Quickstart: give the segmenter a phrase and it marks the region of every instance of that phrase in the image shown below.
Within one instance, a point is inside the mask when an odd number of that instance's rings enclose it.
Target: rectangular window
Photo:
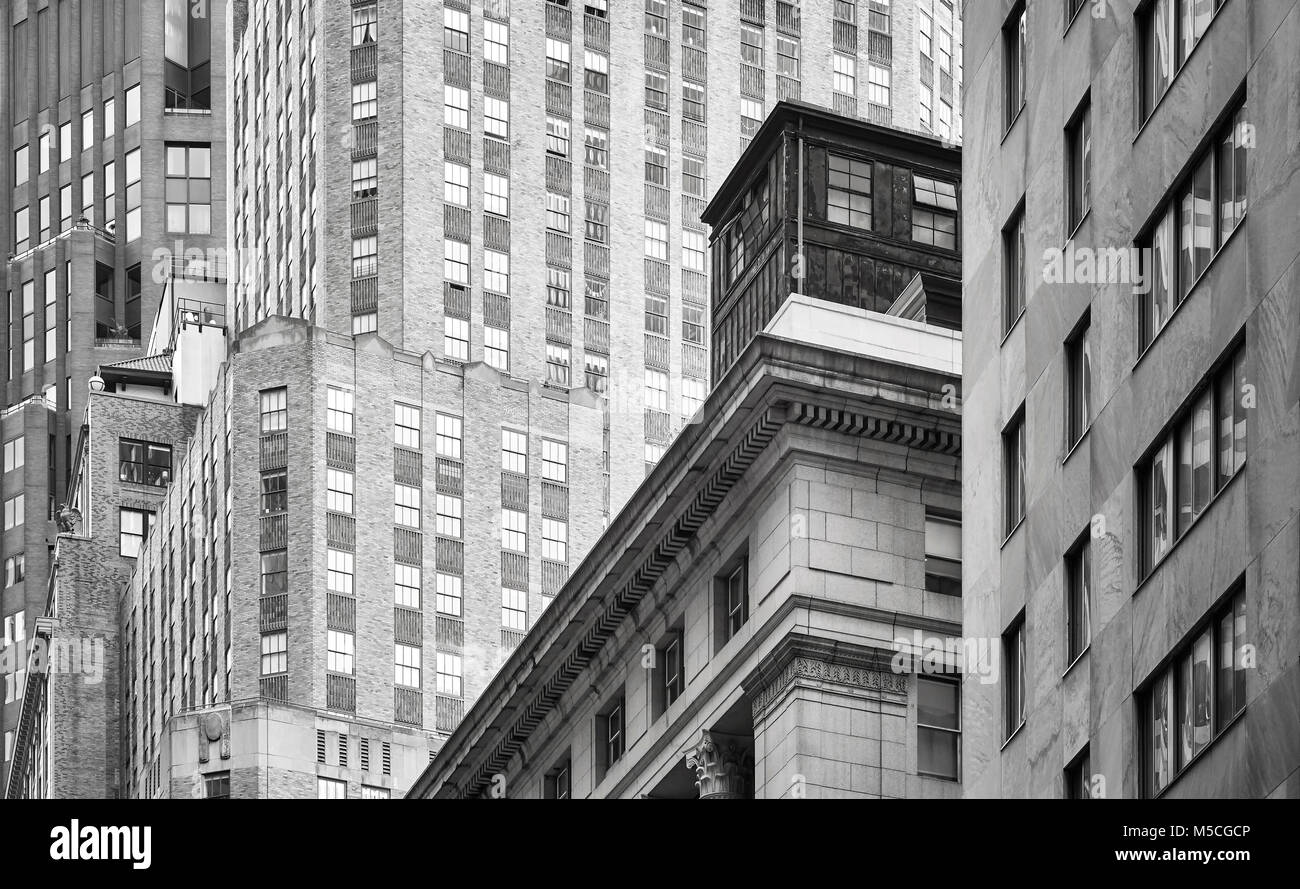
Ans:
[[[444,84],[444,125],[468,131],[469,95],[468,90]]]
[[[1142,115],[1144,120],[1151,114],[1196,45],[1202,37],[1224,0],[1152,0],[1138,14],[1141,77]]]
[[[955,183],[913,175],[914,199],[912,233],[913,241],[947,249],[956,249],[957,211],[957,196]]]
[[[484,211],[503,216],[509,216],[509,180],[505,177],[490,173],[484,173]]]
[[[527,475],[527,435],[510,429],[502,429],[502,470],[523,475]]]
[[[375,42],[377,38],[377,3],[367,3],[352,7],[352,46],[356,47]]]
[[[1239,472],[1246,459],[1247,404],[1249,394],[1244,347],[1238,347],[1200,386],[1188,409],[1177,418],[1154,446],[1151,456],[1140,465],[1138,475],[1144,543],[1143,562],[1144,574],[1151,571],[1208,506],[1212,498]]]
[[[683,417],[693,417],[702,405],[705,397],[705,382],[701,380],[682,377],[682,400],[681,404]]]
[[[509,372],[509,331],[504,329],[490,326],[484,326],[484,361],[489,365],[503,372]]]
[[[856,67],[857,63],[855,58],[841,53],[833,53],[833,88],[835,92],[850,96],[856,96]]]
[[[1066,614],[1066,663],[1071,664],[1089,647],[1091,635],[1091,552],[1090,541],[1086,536],[1065,558]]]
[[[505,140],[509,140],[509,102],[488,96],[484,98],[484,131],[486,136],[490,136]]]
[[[567,41],[563,41],[548,37],[546,41],[546,76],[565,83],[569,82],[571,77],[570,54],[571,47]]]
[[[377,236],[373,235],[352,239],[352,278],[358,278],[370,277],[377,274]]]
[[[460,497],[441,494],[436,494],[436,530],[438,534],[446,536],[460,538],[462,529],[462,501]]]
[[[872,164],[868,161],[860,161],[841,156],[830,154],[828,158],[829,167],[828,172],[827,211],[829,221],[865,230],[872,230]]]
[[[668,108],[668,75],[657,71],[647,70],[644,75],[645,93],[645,103],[647,107],[665,112]]]
[[[25,520],[25,494],[20,494],[4,500],[4,530],[8,530],[22,525]]]
[[[1027,28],[1026,4],[1022,2],[1017,5],[1004,25],[1002,31],[1004,87],[1004,127],[1009,129],[1025,104],[1025,51]]]
[[[506,23],[485,19],[483,23],[484,27],[484,57],[486,61],[505,66],[509,65],[509,27]]]
[[[527,513],[515,510],[502,508],[502,520],[501,543],[503,549],[523,553],[527,552]]]
[[[28,181],[29,173],[29,149],[27,145],[23,145],[15,150],[14,157],[14,187],[24,184]]]
[[[463,423],[461,418],[445,414],[437,413],[435,420],[435,442],[437,455],[459,460],[462,456]]]
[[[450,8],[444,8],[444,47],[458,52],[467,53],[469,48],[469,16],[467,12]]]
[[[283,388],[264,390],[260,392],[260,428],[261,434],[267,434],[286,431],[287,427],[287,389]]]
[[[568,158],[570,151],[570,121],[560,118],[547,116],[547,127],[546,151],[559,157]]]
[[[960,682],[917,674],[917,773],[955,781],[959,779],[961,725]]]
[[[352,316],[352,335],[356,336],[377,331],[377,312],[372,312],[357,314]]]
[[[354,396],[352,390],[339,387],[327,386],[327,430],[350,435],[353,434],[354,414]]]
[[[930,592],[957,597],[961,597],[962,537],[962,526],[959,518],[927,510],[925,517],[925,589]]]
[[[261,554],[261,596],[279,595],[287,592],[287,550],[282,549]]]
[[[459,241],[444,239],[444,276],[447,281],[467,286],[469,282],[469,244]]]
[[[3,450],[3,472],[9,472],[22,467],[25,463],[25,436],[19,436],[4,443]],[[167,452],[170,458],[170,447]]]
[[[567,753],[563,760],[550,770],[544,777],[544,786],[543,790],[545,799],[571,799],[571,761]],[[590,3],[587,8],[590,12]]]
[[[209,145],[191,145],[167,143],[165,153],[165,193],[166,231],[174,233],[211,234],[211,149]]]
[[[759,100],[742,97],[740,110],[741,116],[741,137],[749,139],[755,135],[765,116],[763,103]]]
[[[692,5],[682,4],[682,43],[687,46],[703,49],[706,47],[706,10]]]
[[[609,59],[607,55],[590,50],[584,50],[584,86],[588,89],[601,93],[608,93],[608,73]]]
[[[352,472],[327,468],[327,510],[350,515],[353,511],[354,487],[354,477]]]
[[[798,80],[800,76],[800,47],[798,39],[777,33],[776,38],[777,71],[779,75]]]
[[[568,346],[549,342],[546,345],[547,371],[547,382],[557,385],[566,386],[570,384],[570,350]]]
[[[332,672],[350,675],[354,674],[355,646],[355,638],[353,634],[335,630],[327,630],[327,670]]]
[[[352,111],[352,122],[360,122],[372,119],[377,116],[377,82],[372,80],[364,82],[353,84],[351,89]]]
[[[526,592],[518,590],[502,588],[502,626],[507,629],[519,631],[526,629],[527,619]]]
[[[1004,334],[1010,331],[1025,310],[1026,298],[1025,209],[1022,203],[1008,224],[1002,231],[1003,282],[1003,314],[1002,327]]]
[[[668,375],[664,372],[652,369],[645,368],[645,404],[646,408],[663,412],[667,410]]]
[[[585,203],[585,226],[584,233],[587,240],[597,243],[603,244],[608,242],[608,218],[609,206],[588,200]]]
[[[1092,781],[1089,749],[1085,746],[1083,752],[1066,768],[1064,776],[1064,791],[1066,799],[1089,799],[1092,795]]]
[[[608,375],[608,357],[588,352],[585,356],[585,378],[587,387],[598,394],[602,394],[607,391]]]
[[[648,146],[645,150],[645,180],[649,183],[661,186],[666,186],[668,181],[668,159],[667,150]]]
[[[449,317],[444,317],[444,346],[445,356],[449,359],[460,361],[468,361],[469,339],[469,328],[467,320]]]
[[[682,116],[686,119],[700,121],[704,121],[706,117],[706,105],[707,101],[705,88],[701,85],[695,84],[688,81],[682,81]]]
[[[868,102],[888,107],[891,102],[892,80],[892,68],[869,63],[868,68]]]
[[[757,67],[763,67],[764,38],[764,29],[760,26],[750,24],[742,22],[740,27],[741,33],[741,59],[743,63]]]
[[[546,439],[542,439],[542,475],[543,479],[561,484],[567,484],[567,443]]]
[[[547,267],[547,305],[568,310],[571,306],[571,274],[568,270],[551,267]]]
[[[447,161],[444,165],[444,202],[465,208],[469,207],[469,166]]]
[[[267,514],[283,512],[287,510],[287,468],[265,471],[261,476],[261,508],[262,514]]]
[[[543,518],[542,525],[542,536],[543,542],[542,555],[544,559],[559,562],[567,562],[567,522],[547,518]]]
[[[1003,461],[1004,538],[1010,536],[1024,518],[1026,507],[1025,489],[1026,471],[1026,451],[1024,406],[1002,433]]]
[[[394,403],[394,442],[397,446],[417,450],[421,449],[421,409],[416,407],[399,402]]]
[[[416,609],[421,608],[422,594],[422,580],[421,569],[417,566],[395,563],[394,568],[394,604],[401,606]]]
[[[608,168],[608,131],[594,128],[587,126],[585,130],[585,163],[594,168],[604,170]]]
[[[395,668],[394,679],[395,685],[405,687],[419,689],[422,685],[421,667],[422,657],[422,648],[398,643],[394,647],[394,656]]]
[[[125,126],[129,127],[135,124],[139,123],[141,110],[140,105],[140,85],[136,84],[125,91],[125,101],[126,113]]]
[[[169,483],[171,477],[172,457],[172,446],[129,439],[119,439],[119,480],[136,484],[164,487]],[[20,446],[22,439],[18,439]]]
[[[667,0],[645,0],[645,29],[648,34],[659,37],[667,37]]]
[[[597,718],[598,739],[601,743],[600,755],[601,759],[598,763],[598,779],[623,756],[625,749],[625,702],[621,691],[617,698],[607,704]]]
[[[354,595],[354,553],[332,549],[327,549],[327,589],[332,592],[350,596]]]
[[[140,149],[136,148],[126,153],[124,157],[126,177],[126,234],[128,243],[138,239],[141,233],[141,182]]]
[[[705,345],[705,308],[688,304],[683,304],[682,338],[684,342]]]
[[[484,249],[484,277],[483,286],[485,290],[505,295],[509,295],[509,255],[492,250]]]
[[[1080,326],[1065,344],[1066,364],[1066,449],[1074,448],[1091,424],[1091,372],[1090,317],[1085,317]]]
[[[203,799],[230,799],[230,775],[229,771],[215,773],[208,773],[203,776],[204,786]]]
[[[346,780],[328,778],[322,776],[318,776],[318,799],[347,799],[347,784]]]
[[[1025,633],[1024,618],[1023,613],[1016,621],[1002,636],[1004,691],[1004,738],[1008,739],[1024,724],[1026,692]]]
[[[570,201],[568,196],[546,192],[546,228],[566,234],[570,233]]]
[[[1250,662],[1249,645],[1245,638],[1245,591],[1240,587],[1212,612],[1207,623],[1179,646],[1170,660],[1152,679],[1140,696],[1142,701],[1144,794],[1150,798],[1159,795],[1245,708],[1245,674]]]
[[[137,558],[144,540],[152,526],[154,516],[152,512],[122,507],[119,511],[119,525],[120,531],[119,554],[128,558]]]
[[[287,672],[287,631],[272,632],[261,635],[260,673],[263,677]]]
[[[645,229],[644,250],[647,257],[667,262],[668,238],[667,227],[665,223],[647,219],[645,219]]]
[[[682,264],[685,269],[696,271],[703,273],[705,269],[706,241],[704,234],[687,230],[682,232]]]
[[[462,588],[463,582],[461,577],[454,575],[439,573],[436,576],[436,610],[441,613],[459,617],[462,612]]]
[[[1068,175],[1067,192],[1067,232],[1073,232],[1088,212],[1090,205],[1091,174],[1090,105],[1087,98],[1066,129]]]
[[[416,529],[421,528],[421,488],[400,484],[395,484],[394,488],[395,506],[394,521],[396,525]]]
[[[438,693],[459,697],[462,693],[462,659],[460,655],[438,652],[436,656],[436,688]]]

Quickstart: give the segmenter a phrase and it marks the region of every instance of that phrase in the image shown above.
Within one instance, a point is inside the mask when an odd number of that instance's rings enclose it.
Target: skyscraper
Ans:
[[[7,572],[1,601],[8,646],[17,645],[6,658],[4,726],[8,762],[22,689],[14,665],[26,663],[21,644],[45,606],[56,512],[65,503],[77,432],[87,405],[86,381],[99,366],[140,356],[167,282],[180,273],[218,278],[225,241],[225,56],[221,46],[227,6],[200,0],[5,3],[0,15],[0,199],[0,291],[6,295],[3,439],[5,452],[3,554]]]

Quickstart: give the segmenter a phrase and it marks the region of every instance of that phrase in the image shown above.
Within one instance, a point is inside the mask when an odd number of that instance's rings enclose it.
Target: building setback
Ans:
[[[12,638],[20,624],[27,630],[44,611],[50,578],[55,510],[65,502],[77,431],[87,406],[87,380],[99,366],[139,356],[176,260],[203,258],[202,274],[218,275],[226,241],[225,190],[225,4],[190,0],[17,1],[0,7],[0,253],[0,288],[6,309],[0,329],[4,405],[28,404],[27,409],[5,413],[0,436],[25,450],[25,468],[5,466],[3,496],[13,515],[21,497],[22,519],[4,524],[2,555],[7,564],[22,560],[25,572],[8,574],[0,605]],[[6,763],[15,738],[20,692],[11,673],[3,711]],[[35,398],[49,402],[41,417]]]
[[[966,181],[966,202],[964,437],[966,442],[964,632],[1004,649],[1000,684],[964,683],[965,794],[986,797],[1300,797],[1300,634],[1295,597],[1300,573],[1300,298],[1299,131],[1295,110],[1300,51],[1300,7],[1296,4],[1154,0],[1132,14],[1108,4],[1100,17],[1092,4],[1002,3],[967,17],[965,34],[977,61],[967,92]]]
[[[960,351],[957,243],[958,152],[929,139],[886,130],[803,105],[780,103],[704,214],[714,228],[714,261],[732,272],[716,290],[714,327],[731,326],[716,389],[482,696],[410,792],[417,798],[524,797],[777,798],[781,797],[954,798],[960,794],[960,661],[960,609]],[[883,269],[872,285],[840,288],[831,270],[874,267]],[[812,256],[803,278],[792,282],[780,257]],[[924,204],[934,194],[946,196],[943,211]]]

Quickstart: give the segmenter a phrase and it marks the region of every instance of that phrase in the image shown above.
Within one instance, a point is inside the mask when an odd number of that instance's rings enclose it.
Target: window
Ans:
[[[136,148],[125,154],[126,186],[126,234],[128,242],[138,239],[141,233],[141,186],[140,149]]]
[[[918,40],[919,52],[929,61],[933,56],[933,20],[927,11],[921,9],[918,21]]]
[[[1026,473],[1026,449],[1024,411],[1023,406],[1002,434],[1003,460],[1004,537],[1009,537],[1024,518],[1026,507],[1025,485]]]
[[[604,356],[586,352],[585,359],[586,387],[599,394],[607,392],[608,372],[608,359]]]
[[[659,37],[667,37],[667,0],[645,0],[645,30],[648,34]]]
[[[596,18],[607,18],[607,0],[588,0],[585,4],[585,13]]]
[[[1004,127],[1009,128],[1012,124],[1025,104],[1025,52],[1027,28],[1026,4],[1021,1],[1013,11],[1003,27],[1004,115]]]
[[[547,439],[542,439],[542,475],[543,479],[561,484],[567,484],[567,444]]]
[[[1025,722],[1026,679],[1024,614],[1022,613],[1008,630],[1002,635],[1004,691],[1004,738],[1009,739]]]
[[[467,12],[449,8],[444,8],[444,47],[459,52],[468,52],[469,46],[469,16]]]
[[[684,690],[685,681],[683,659],[682,627],[680,620],[661,641],[656,647],[651,680],[651,713],[653,719],[658,719],[681,695]]]
[[[120,555],[130,558],[137,558],[144,540],[152,526],[154,513],[141,510],[122,507],[119,511],[119,526],[120,530],[119,549]]]
[[[48,239],[51,233],[50,196],[43,196],[39,199],[38,208],[38,218],[41,240],[44,241]]]
[[[648,409],[660,411],[667,411],[667,398],[668,376],[665,372],[647,368],[645,372],[645,405]]]
[[[509,180],[505,177],[490,173],[484,173],[484,211],[503,216],[509,216]]]
[[[282,549],[261,554],[261,595],[265,596],[281,594],[287,592],[287,550]]]
[[[369,3],[353,7],[352,12],[352,46],[359,46],[370,43],[374,43],[377,39],[377,3]]]
[[[352,85],[352,122],[360,122],[375,118],[377,114],[377,82],[372,80]]]
[[[865,230],[872,230],[872,166],[870,162],[855,160],[832,154],[829,159],[827,200],[829,221]]]
[[[543,541],[542,558],[558,562],[567,562],[567,522],[547,518],[543,518],[542,525],[542,537]]]
[[[546,151],[557,156],[567,158],[570,152],[570,122],[561,118],[547,116],[547,127]]]
[[[447,281],[464,285],[468,285],[469,272],[468,274],[469,245],[463,242],[444,239],[444,276]]]
[[[961,597],[962,531],[960,519],[927,510],[925,520],[925,589],[931,593]]]
[[[741,59],[743,63],[761,68],[763,64],[764,32],[763,27],[741,22]]]
[[[502,429],[502,470],[523,475],[527,475],[527,438],[526,434],[507,429]]]
[[[444,125],[468,131],[469,94],[467,90],[444,84]]]
[[[570,382],[570,348],[564,345],[548,342],[546,346],[547,370],[547,381],[553,384],[567,386]]]
[[[703,273],[705,269],[706,243],[704,234],[687,230],[682,232],[682,263],[684,268]]]
[[[505,140],[509,140],[509,105],[507,101],[488,96],[484,100],[484,127],[485,135],[499,138]]]
[[[571,274],[568,270],[551,267],[547,267],[547,305],[568,310],[571,306]]]
[[[354,634],[334,630],[327,630],[327,670],[332,672],[350,675],[354,674],[355,642]]]
[[[87,221],[93,221],[94,213],[94,171],[83,174],[81,178],[81,215],[86,217]]]
[[[421,528],[421,488],[400,484],[395,484],[395,506],[394,521],[396,525],[417,529]]]
[[[25,577],[25,554],[21,553],[5,559],[5,589],[23,581]]]
[[[585,127],[585,164],[597,169],[608,169],[608,131],[589,127]]]
[[[1154,0],[1138,13],[1138,27],[1140,36],[1142,112],[1143,119],[1149,116],[1204,33],[1224,0]]]
[[[521,631],[525,629],[527,624],[526,592],[518,590],[502,588],[502,626],[507,629]]]
[[[72,220],[72,184],[61,186],[59,193],[60,217],[60,230],[65,231],[71,228]]]
[[[912,239],[916,242],[948,249],[956,249],[957,200],[955,183],[914,175],[914,197]]]
[[[374,276],[377,272],[377,236],[373,235],[352,239],[352,278],[360,278]]]
[[[938,34],[938,61],[941,71],[952,72],[952,35],[945,29],[940,27]]]
[[[1085,537],[1066,555],[1064,565],[1066,596],[1066,663],[1071,664],[1089,647],[1091,635],[1091,550],[1089,537]]]
[[[584,50],[584,86],[588,89],[602,93],[608,93],[608,70],[609,60],[607,55],[590,50]]]
[[[141,110],[140,103],[140,85],[136,84],[125,91],[125,99],[126,115],[125,126],[129,127],[135,124],[139,123]]]
[[[353,412],[354,404],[354,396],[352,390],[331,386],[327,386],[327,430],[350,435],[353,433],[354,416]]]
[[[509,26],[505,23],[484,19],[484,57],[486,61],[505,66],[509,65]]]
[[[668,107],[668,78],[666,74],[656,71],[646,70],[644,79],[645,87],[645,103],[649,108],[666,111]]]
[[[444,202],[467,208],[469,204],[469,167],[453,162],[444,162]]]
[[[597,764],[597,780],[622,757],[625,751],[625,702],[621,691],[616,698],[605,705],[597,719],[597,734],[601,744],[599,752],[600,759]]]
[[[1091,424],[1091,363],[1090,340],[1090,316],[1086,316],[1065,345],[1066,363],[1066,449],[1074,448]]]
[[[693,343],[703,345],[705,341],[704,334],[704,320],[705,312],[704,308],[687,303],[682,306],[683,312],[682,337],[684,342]]]
[[[260,673],[263,677],[287,672],[287,631],[261,634]]]
[[[353,511],[354,485],[354,477],[352,472],[327,468],[327,510],[351,515]]]
[[[1140,329],[1140,346],[1144,349],[1151,343],[1209,265],[1217,249],[1225,243],[1244,216],[1246,209],[1246,163],[1251,137],[1244,106],[1235,111],[1226,127],[1211,140],[1211,146],[1194,162],[1192,175],[1177,187],[1151,232],[1139,240],[1144,266],[1141,282],[1145,294]]]
[[[263,514],[279,513],[287,510],[287,468],[263,472],[261,476],[261,510]]]
[[[439,573],[436,576],[436,610],[440,613],[456,616],[460,616],[462,612],[462,578],[455,575]]]
[[[266,434],[285,431],[287,427],[287,389],[283,388],[264,390],[259,393],[260,399],[260,430],[262,434]]]
[[[668,158],[666,150],[648,146],[645,150],[645,180],[649,183],[662,186],[667,186]]]
[[[585,228],[584,233],[587,240],[597,243],[607,243],[608,237],[608,206],[588,200],[585,204]]]
[[[505,295],[509,295],[509,255],[492,250],[484,249],[484,274],[483,289]]]
[[[1003,276],[1003,333],[1009,332],[1026,309],[1025,207],[1022,203],[1002,232]]]
[[[462,457],[462,432],[463,426],[461,418],[439,413],[435,417],[435,447],[438,455],[458,460]]]
[[[570,233],[570,202],[568,196],[546,192],[546,228],[566,234]]]
[[[421,412],[420,408],[398,402],[394,403],[394,441],[396,445],[418,451],[421,447]]]
[[[546,42],[546,76],[566,83],[570,81],[571,72],[570,61],[570,43],[547,37]]]
[[[961,711],[959,682],[917,674],[917,773],[955,781],[959,779]]]
[[[1189,407],[1158,440],[1149,458],[1140,465],[1138,477],[1144,544],[1143,560],[1144,574],[1153,569],[1245,463],[1247,442],[1246,394],[1249,390],[1244,348],[1239,346],[1202,384]]]
[[[714,578],[714,603],[716,650],[721,648],[737,634],[747,621],[749,616],[749,607],[747,583],[747,561],[741,556]]]
[[[1067,193],[1067,232],[1073,232],[1087,213],[1090,206],[1091,166],[1090,122],[1090,106],[1086,100],[1066,129],[1068,174]]]
[[[29,174],[29,150],[27,145],[23,145],[15,150],[14,157],[14,186],[25,184],[28,180]]]
[[[488,326],[484,326],[484,361],[489,365],[503,372],[509,372],[509,330]]]
[[[1140,697],[1142,703],[1144,792],[1154,798],[1233,722],[1246,705],[1246,669],[1250,662],[1246,631],[1244,587],[1239,586],[1210,615],[1207,623],[1179,646],[1169,661],[1147,685]]]
[[[741,97],[741,137],[746,138],[752,138],[757,131],[765,115],[762,101]]]
[[[394,601],[396,605],[416,609],[421,608],[422,592],[422,582],[421,569],[417,566],[395,563],[394,568]]]
[[[1083,752],[1066,768],[1064,778],[1064,790],[1066,799],[1089,799],[1092,795],[1092,780],[1089,749],[1086,745]],[[1072,4],[1076,0],[1069,0]]]
[[[119,439],[119,480],[132,483],[162,487],[170,482],[172,451],[170,446],[128,439]],[[6,449],[6,467],[8,467],[8,453]],[[23,439],[17,439],[20,448]],[[21,450],[19,456],[21,466]]]
[[[211,234],[211,151],[209,145],[184,145],[168,143],[165,152],[166,173],[165,188],[166,210],[166,231],[176,233]]]
[[[571,799],[571,762],[567,753],[563,760],[550,770],[544,777],[544,799]]]
[[[644,241],[645,255],[650,258],[667,261],[667,227],[665,223],[655,221],[650,219],[645,219],[645,237]]]
[[[25,462],[25,436],[19,436],[3,443],[3,472],[9,472],[22,467]]]
[[[776,38],[777,71],[779,75],[798,80],[800,76],[800,45],[798,39],[777,33]]]
[[[347,799],[347,782],[344,780],[327,778],[322,776],[318,776],[318,799]]]
[[[38,160],[39,172],[46,173],[49,169],[51,146],[51,132],[42,132],[38,138]]]
[[[412,688],[420,688],[422,684],[421,670],[422,654],[422,648],[401,644],[394,644],[394,660],[395,664],[394,681],[397,686]]]
[[[687,119],[699,121],[704,121],[707,101],[705,88],[701,85],[695,84],[688,81],[682,81],[682,116]]]
[[[702,405],[705,397],[705,382],[701,380],[682,377],[682,400],[681,404],[683,417],[693,417]]]
[[[327,549],[327,589],[332,592],[350,596],[354,594],[354,553],[332,549]]]
[[[436,530],[438,534],[451,537],[460,537],[462,528],[462,502],[460,497],[438,494],[436,498]]]
[[[103,217],[106,223],[115,219],[115,191],[116,187],[115,162],[107,160],[104,165],[104,213]]]
[[[833,53],[833,88],[835,92],[851,96],[856,95],[856,61],[854,57],[839,53]]]
[[[352,316],[352,335],[356,336],[377,331],[377,311],[358,314]]]
[[[229,771],[208,774],[203,775],[204,787],[203,799],[230,799],[230,775]]]
[[[890,68],[874,64],[868,64],[868,102],[884,106],[889,106],[891,101],[892,73]]]
[[[20,610],[4,618],[4,626],[3,647],[7,648],[25,640],[25,612]]]
[[[527,513],[515,510],[502,508],[502,521],[501,544],[503,549],[522,553],[527,551]]]
[[[15,255],[25,252],[30,246],[30,216],[28,207],[24,207],[15,212],[14,217],[15,241]]]
[[[436,689],[438,693],[455,696],[460,696],[462,692],[462,661],[461,656],[442,652],[437,652],[436,657]]]
[[[453,360],[468,361],[469,333],[468,321],[458,318],[444,317],[444,349],[446,357]]]
[[[25,281],[22,286],[22,326],[23,348],[23,368],[24,372],[33,370],[35,366],[35,308],[34,281]]]

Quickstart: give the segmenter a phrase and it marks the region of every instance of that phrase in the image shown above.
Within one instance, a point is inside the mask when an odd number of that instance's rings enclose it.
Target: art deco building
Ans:
[[[986,686],[968,678],[964,690],[965,793],[1001,797],[1300,797],[1300,637],[1296,593],[1300,580],[1300,262],[1297,94],[1300,87],[1300,4],[1221,0],[1155,0],[1142,4],[998,3],[967,15],[965,33],[978,61],[967,91],[965,169],[982,180],[965,201],[964,509],[966,538],[964,630],[968,636],[1002,643],[1002,682]]]
[[[6,358],[3,374],[4,507],[3,552],[6,574],[1,603],[8,646],[26,641],[46,604],[57,508],[65,502],[78,428],[87,406],[87,381],[97,367],[139,357],[176,260],[203,258],[207,265],[190,273],[218,275],[225,241],[225,64],[222,50],[226,5],[198,0],[20,0],[0,6],[0,256],[0,292],[5,295],[0,351]],[[14,743],[22,682],[6,665],[3,723],[6,763]],[[25,654],[12,651],[6,663],[24,664]]]
[[[781,797],[952,798],[960,795],[960,664],[939,658],[925,671],[912,659],[914,638],[933,639],[939,651],[960,645],[960,440],[957,388],[960,372],[957,233],[958,152],[933,139],[892,132],[800,104],[779,103],[708,208],[714,267],[729,270],[714,281],[717,386],[471,710],[409,794],[418,798],[523,797],[777,798]],[[798,255],[807,258],[802,279],[792,275]]]

